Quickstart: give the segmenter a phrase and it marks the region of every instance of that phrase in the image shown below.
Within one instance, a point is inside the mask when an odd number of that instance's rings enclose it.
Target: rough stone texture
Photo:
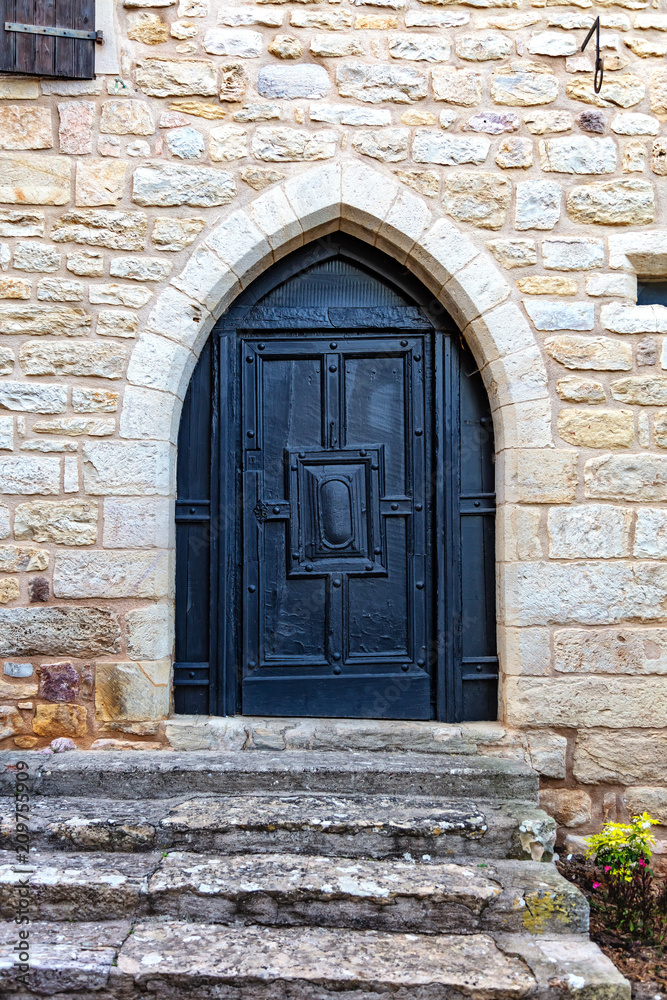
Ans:
[[[352,141],[353,148],[362,154],[384,162],[397,162],[407,158],[410,133],[408,129],[398,128],[385,128],[378,131],[368,131],[359,136],[355,136]],[[420,159],[415,153],[414,157],[419,163]]]
[[[577,457],[575,453],[563,451],[517,451],[515,467],[512,471],[512,485],[516,491],[516,498],[519,502],[548,503],[568,503],[575,499],[577,479]]]
[[[132,199],[135,203],[144,206],[168,207],[178,205],[205,207],[226,205],[235,197],[236,189],[232,176],[226,172],[206,167],[182,166],[174,164],[162,165],[139,166],[134,174]]]
[[[143,101],[124,98],[116,101],[112,100],[103,103],[99,129],[101,133],[120,135],[130,134],[144,136],[152,135],[155,131],[155,124],[147,103]]]
[[[463,138],[439,134],[429,130],[417,130],[413,145],[413,157],[416,163],[435,163],[447,165],[460,165],[465,163],[482,164],[486,160],[490,146],[490,140],[479,136]]]
[[[540,805],[555,818],[558,824],[570,828],[581,826],[591,821],[592,804],[590,795],[586,791],[563,789],[545,789],[540,792]]]
[[[269,162],[281,162],[303,160],[311,161],[331,158],[335,154],[337,138],[335,133],[330,131],[310,132],[289,128],[259,128],[255,134],[252,145],[253,154],[258,159]]]
[[[645,181],[627,179],[572,187],[567,196],[567,214],[574,222],[614,225],[645,225],[653,222],[655,213],[653,185]]]
[[[70,199],[71,162],[64,157],[26,156],[3,156],[0,161],[2,166],[0,182],[0,202],[8,204],[55,205],[66,205]]]
[[[138,721],[165,718],[169,712],[170,700],[170,665],[167,659],[151,661],[123,662],[106,663],[101,661],[96,664],[95,707],[97,718],[103,721]]]
[[[205,220],[201,218],[168,218],[156,217],[151,234],[151,238],[157,249],[176,252],[184,249],[195,241],[206,225]]]
[[[78,672],[71,662],[58,662],[60,663],[42,664],[39,668],[39,696],[51,702],[72,702],[79,698],[80,690],[80,678]]]
[[[63,501],[34,501],[17,506],[14,523],[14,532],[17,539],[29,539],[39,542],[52,542],[68,545],[87,545],[95,543],[97,534],[97,508],[95,504],[84,500],[67,500]]]
[[[516,63],[495,73],[491,83],[491,96],[497,104],[521,107],[547,104],[555,100],[559,92],[558,80],[548,67],[538,64],[526,64]]]
[[[145,214],[140,212],[104,211],[71,211],[61,216],[54,224],[51,231],[51,238],[56,242],[74,242],[120,250],[143,250],[146,242],[147,218]]]
[[[658,377],[650,375],[632,376],[614,381],[611,386],[612,397],[622,402],[649,406],[667,404],[667,378]]]
[[[537,263],[537,256],[535,242],[530,240],[522,239],[497,239],[499,240],[488,241],[486,245],[497,260],[506,268],[512,268],[530,266]]]
[[[76,178],[76,195],[75,199],[77,206],[92,207],[115,205],[123,198],[125,185],[126,167],[125,162],[106,159],[91,161],[84,161],[77,163]]]
[[[423,73],[410,69],[393,65],[378,65],[368,66],[360,62],[350,61],[339,66],[336,73],[338,91],[341,97],[355,98],[365,103],[378,103],[386,101],[402,104],[421,100],[427,96],[427,79]],[[316,96],[325,96],[328,89],[327,85],[327,90]]]
[[[627,344],[610,338],[600,337],[584,337],[572,335],[547,338],[544,346],[548,354],[561,364],[571,369],[614,370],[630,370],[632,366],[632,348]]]
[[[121,378],[127,363],[128,349],[124,346],[111,343],[99,344],[94,343],[88,344],[77,343],[55,344],[40,342],[28,342],[20,348],[20,362],[25,375],[51,375],[94,376],[113,379]]]
[[[264,67],[259,72],[257,84],[258,93],[263,97],[274,99],[293,99],[302,98],[317,99],[327,95],[331,86],[329,77],[323,67],[314,65],[288,66],[275,65]]]
[[[549,537],[549,553],[551,558],[566,559],[605,558],[616,558],[630,555],[630,530],[633,516],[631,509],[592,504],[577,508],[552,508],[549,512],[547,520],[547,529]]]
[[[443,197],[443,206],[448,214],[459,221],[468,222],[483,229],[500,229],[505,221],[510,201],[511,186],[506,179],[492,173],[474,172],[452,172],[447,175]]]
[[[130,550],[120,553],[99,551],[83,552],[57,552],[55,560],[53,582],[54,597],[59,598],[82,598],[93,597],[116,598],[124,597],[153,598],[164,596],[167,591],[167,560],[165,555]]]
[[[634,501],[662,501],[667,498],[667,456],[644,454],[621,456],[607,455],[588,460],[585,465],[584,476],[586,496],[593,499],[620,499]]]
[[[609,740],[609,730],[604,728],[591,731],[582,730],[578,733],[575,748],[573,771],[576,780],[585,784],[616,783],[627,785],[652,781],[664,784],[667,780],[667,738],[663,730],[647,728],[640,731],[631,731],[637,724],[633,723],[628,732],[616,731],[613,740]]]
[[[81,705],[65,703],[61,704],[43,704],[37,705],[32,724],[32,730],[37,735],[51,738],[58,737],[78,737],[85,736],[87,731],[87,712],[85,707]]]
[[[156,97],[187,96],[192,95],[212,96],[217,93],[215,64],[208,60],[183,59],[175,60],[148,58],[137,63],[136,82],[145,95]]]
[[[434,97],[438,101],[442,101],[467,107],[479,104],[482,98],[482,78],[480,74],[469,70],[446,67],[440,68],[433,68],[431,76]]]

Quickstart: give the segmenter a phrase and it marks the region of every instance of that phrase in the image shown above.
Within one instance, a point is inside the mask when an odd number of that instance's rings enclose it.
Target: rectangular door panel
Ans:
[[[423,337],[362,336],[269,338],[264,331],[262,340],[249,337],[241,342],[243,437],[243,713],[361,717],[430,718],[431,682],[427,660],[429,579],[427,551],[426,405],[423,358],[428,345]]]

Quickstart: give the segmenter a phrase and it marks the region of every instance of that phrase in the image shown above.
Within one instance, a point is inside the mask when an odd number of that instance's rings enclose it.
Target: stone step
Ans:
[[[239,923],[279,926],[320,926],[424,933],[469,933],[485,930],[541,934],[584,933],[588,928],[588,907],[584,896],[551,865],[516,861],[491,861],[473,864],[311,857],[287,854],[205,856],[183,852],[124,855],[99,853],[69,854],[32,852],[29,859],[33,872],[15,871],[15,855],[5,851],[0,852],[0,918],[11,919],[17,912],[20,891],[29,885],[32,919],[58,921],[94,921],[151,915],[224,924]]]
[[[16,998],[48,995],[54,1000],[136,1000],[159,996],[161,1000],[236,996],[240,1000],[279,1000],[296,997],[306,1000],[337,1000],[347,991],[367,1000],[393,995],[438,1000],[465,997],[469,1000],[555,1000],[576,995],[592,1000],[630,1000],[630,985],[593,943],[577,935],[538,938],[520,934],[425,935],[314,927],[245,927],[146,919],[132,927],[130,921],[70,924],[32,923],[28,987],[22,986],[11,950],[16,938],[16,926],[7,921],[0,929],[0,940],[7,946],[0,961],[0,990]]]
[[[47,757],[29,755],[32,794],[44,796],[98,796],[102,798],[131,799],[169,798],[181,794],[237,794],[262,791],[283,792],[329,792],[347,794],[405,794],[474,799],[537,801],[538,775],[523,762],[500,758],[410,753],[309,751],[259,752],[180,752],[144,751],[140,753],[74,751]],[[13,765],[26,758],[26,753],[6,753],[0,779],[0,794],[11,795],[14,783]]]
[[[214,795],[133,801],[125,799],[35,797],[31,806],[31,844],[40,849],[127,851],[182,849],[201,852],[234,853],[298,853],[328,856],[397,857],[409,852],[415,857],[509,857],[548,861],[552,856],[556,830],[553,819],[529,802],[445,800],[418,796],[267,793],[238,795]],[[1,803],[0,829],[11,847],[15,827],[14,804],[10,798]]]

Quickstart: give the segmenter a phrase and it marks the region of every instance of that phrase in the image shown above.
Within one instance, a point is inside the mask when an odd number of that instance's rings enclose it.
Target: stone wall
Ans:
[[[636,305],[636,275],[667,275],[667,15],[655,0],[513,0],[238,3],[203,0],[126,0],[116,8],[119,72],[87,83],[0,76],[0,654],[0,747],[39,748],[61,735],[86,748],[108,739],[167,746],[172,645],[174,448],[181,402],[197,356],[216,318],[252,278],[282,254],[321,234],[343,228],[403,259],[446,305],[476,354],[493,405],[498,447],[498,560],[502,722],[479,743],[485,751],[524,755],[544,774],[545,802],[568,829],[585,832],[609,816],[647,807],[667,825],[667,353],[667,308]],[[592,90],[592,56],[579,46],[596,13],[601,16],[606,79],[599,97]]]

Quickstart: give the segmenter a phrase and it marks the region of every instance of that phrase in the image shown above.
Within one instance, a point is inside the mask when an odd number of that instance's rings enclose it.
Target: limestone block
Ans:
[[[558,97],[559,89],[558,80],[548,67],[532,63],[525,64],[514,63],[507,67],[502,67],[493,75],[491,83],[491,97],[497,103],[502,105],[520,107],[549,104]]]
[[[174,424],[175,399],[171,394],[136,386],[129,386],[125,389],[119,432],[121,438],[162,440],[176,443],[177,429]]]
[[[122,377],[127,363],[128,349],[125,345],[110,343],[100,344],[94,343],[75,343],[59,344],[40,342],[27,342],[21,347],[19,356],[22,369],[26,375],[91,376],[113,379]]]
[[[541,540],[539,536],[541,521],[541,512],[539,508],[532,508],[509,505],[504,505],[498,513],[497,521],[498,539],[498,549],[503,552],[505,560],[510,561],[536,559],[541,559],[544,554]]]
[[[354,125],[382,126],[391,124],[391,112],[385,109],[365,108],[356,108],[345,105],[312,105],[309,111],[310,121],[323,121],[331,124]]]
[[[137,168],[134,174],[132,200],[140,205],[166,207],[181,205],[204,207],[225,205],[232,201],[236,193],[236,188],[232,175],[224,171],[207,167],[166,164],[146,164]]]
[[[49,564],[49,551],[20,546],[10,545],[2,545],[0,549],[0,572],[14,573],[19,572],[38,572],[47,569]]]
[[[5,105],[0,108],[0,149],[7,150],[24,150],[47,149],[53,147],[51,112],[49,108],[30,105],[26,106],[12,105]]]
[[[537,275],[518,279],[516,283],[519,290],[525,294],[536,295],[541,295],[545,294],[569,296],[577,294],[578,288],[578,284],[576,279],[559,276],[546,276]]]
[[[145,44],[159,44],[167,40],[169,36],[169,29],[167,25],[157,13],[146,11],[141,11],[128,15],[128,22],[127,37]]]
[[[364,55],[365,49],[362,43],[353,36],[339,36],[317,35],[312,38],[310,44],[310,51],[312,55],[323,58],[337,58]],[[398,59],[402,56],[393,56]],[[406,58],[415,58],[413,55]]]
[[[84,293],[84,286],[82,282],[76,281],[71,279],[55,278],[45,278],[38,283],[37,290],[37,296],[38,300],[55,302],[66,301],[82,301]]]
[[[601,723],[605,728],[591,731],[579,730],[576,741],[573,767],[575,780],[587,784],[614,783],[629,785],[640,782],[657,782],[663,784],[667,781],[667,735],[661,729],[637,731],[637,723],[631,723],[627,732],[616,731],[610,740],[607,724]]]
[[[590,675],[582,678],[535,678],[529,677],[507,678],[507,721],[510,726],[555,726],[591,728],[602,727],[615,730],[636,729],[663,726],[666,714],[665,695],[667,680],[663,678],[645,678],[595,677]],[[607,744],[616,743],[616,732],[612,740],[607,733]],[[575,750],[575,775],[579,780],[583,780],[577,773],[576,754]]]
[[[514,137],[503,140],[499,145],[495,160],[496,164],[503,169],[508,169],[517,168],[526,169],[532,166],[533,162],[533,145],[531,140],[523,137]]]
[[[353,19],[352,14],[345,10],[297,10],[290,12],[290,24],[295,27],[335,30],[347,30],[353,26]]]
[[[587,674],[667,674],[667,630],[652,628],[644,629],[565,629],[554,632],[555,669],[562,673]]]
[[[124,193],[126,164],[122,161],[106,158],[98,160],[90,160],[78,161],[76,169],[76,206],[95,207],[109,205],[116,205],[123,197]]]
[[[126,662],[97,662],[95,669],[95,707],[98,720],[107,722],[126,721],[141,721],[167,718],[170,707],[170,662],[167,658],[150,661]]]
[[[626,557],[630,555],[630,530],[633,515],[631,509],[597,504],[589,504],[565,508],[550,508],[547,523],[550,559],[582,559]]]
[[[473,163],[479,165],[485,161],[490,147],[490,141],[482,136],[456,137],[442,134],[429,129],[418,129],[413,144],[413,158],[415,162],[422,163],[428,162],[446,165],[460,165],[466,163]]]
[[[103,544],[104,548],[140,549],[153,548],[167,548],[169,544],[171,525],[173,518],[170,502],[167,498],[155,497],[132,498],[128,497],[109,497],[104,500],[104,517]]]
[[[151,238],[158,250],[177,252],[192,244],[205,227],[206,223],[203,218],[179,218],[157,217],[155,220]]]
[[[648,374],[646,375],[631,376],[611,382],[611,390],[613,398],[625,403],[639,405],[654,406],[667,405],[667,378]]]
[[[3,381],[0,385],[0,407],[17,412],[52,413],[65,412],[67,405],[67,387],[53,384],[43,384]]]
[[[241,62],[229,62],[221,65],[221,88],[219,94],[220,101],[227,102],[237,102],[242,101],[247,87],[247,76]]]
[[[455,39],[455,47],[457,56],[462,59],[472,61],[479,61],[500,60],[508,57],[513,49],[512,43],[508,37],[498,32],[478,32],[473,34],[457,33]]]
[[[0,201],[6,204],[61,205],[67,204],[70,199],[71,162],[65,157],[50,157],[29,155],[21,156],[9,156],[5,155],[0,157],[0,173],[5,180],[0,179]]]
[[[18,700],[36,697],[38,692],[38,684],[36,679],[17,679],[7,680],[3,677],[0,677],[0,697],[4,699]]]
[[[541,789],[539,796],[540,807],[553,816],[559,826],[570,828],[578,827],[590,823],[592,814],[592,803],[590,795],[586,791],[561,788]]]
[[[635,540],[633,553],[636,558],[650,558],[663,559],[667,558],[667,513],[659,509],[644,508],[638,511],[635,532]]]
[[[517,184],[516,193],[516,207],[515,226],[517,230],[537,229],[541,230],[552,229],[560,218],[562,189],[560,185],[556,182],[545,180],[532,180],[523,182]]]
[[[665,413],[655,417],[654,422],[654,440],[656,445],[661,448],[667,447],[667,421]],[[648,417],[640,415],[640,435],[641,433],[641,425],[642,419],[648,423]],[[643,447],[649,447],[649,440],[644,441],[640,441]],[[647,439],[648,437],[648,427],[647,429]]]
[[[232,116],[234,121],[244,123],[276,119],[280,119],[281,115],[281,105],[273,103],[260,102],[249,104],[234,112]]]
[[[217,74],[215,64],[208,60],[186,59],[173,60],[157,58],[148,58],[138,62],[136,68],[136,83],[147,96],[158,97],[185,96],[193,95],[212,96],[217,93]]]
[[[584,469],[585,491],[587,497],[594,499],[622,499],[632,501],[664,501],[667,497],[667,456],[644,454],[630,455],[608,455],[588,460]]]
[[[185,159],[197,159],[201,157],[205,149],[205,143],[203,135],[196,129],[190,126],[170,130],[166,135],[166,143],[170,153],[178,158]]]
[[[89,501],[77,500],[66,501],[34,501],[19,506],[16,511],[14,532],[17,539],[29,539],[39,542],[52,542],[69,545],[87,545],[95,543],[97,531],[97,506]]]
[[[93,152],[93,127],[95,120],[96,105],[91,101],[70,101],[58,104],[59,120],[59,147],[62,154],[76,155],[89,154]]]
[[[667,234],[663,231],[653,231],[609,236],[609,264],[612,269],[623,269],[627,271],[639,273],[647,277],[652,276],[659,277],[663,275],[667,264],[667,252],[665,248],[665,241]]]
[[[611,138],[601,139],[570,137],[539,140],[540,163],[543,170],[574,174],[596,174],[613,173],[617,165],[617,154],[615,142]]]
[[[3,505],[0,505],[0,538],[7,538],[10,534],[10,513],[9,508]]]
[[[24,241],[20,241],[15,248],[13,265],[15,269],[27,271],[54,271],[60,268],[61,257],[55,248],[47,244],[35,243]]]
[[[652,72],[650,78],[650,101],[651,109],[658,117],[662,121],[667,120],[667,70],[658,69]]]
[[[388,102],[402,104],[410,103],[424,99],[427,95],[427,80],[424,74],[407,67],[380,64],[370,65],[357,61],[351,61],[340,64],[336,73],[336,81],[340,97],[351,97],[366,103]],[[289,67],[298,73],[303,67]],[[318,96],[325,96],[328,91],[328,89]]]
[[[324,97],[328,94],[331,84],[326,70],[321,66],[313,64],[301,64],[297,66],[275,65],[262,67],[259,72],[257,82],[257,90],[261,97],[276,99],[296,99],[300,98],[313,99]]]
[[[23,731],[23,720],[19,711],[14,706],[0,706],[0,739],[4,739],[15,735]]]
[[[107,610],[88,608],[49,607],[40,609],[28,608],[0,609],[0,655],[6,656],[61,655],[83,657],[104,653],[117,654],[120,650],[120,629],[117,615]]]
[[[74,242],[122,250],[143,250],[145,246],[147,225],[147,217],[143,212],[99,211],[69,211],[53,223],[50,237],[56,242]]]
[[[537,263],[537,256],[535,242],[527,239],[500,239],[487,241],[486,245],[496,259],[506,268],[510,269],[518,267],[532,266]]]
[[[567,97],[600,107],[609,107],[615,105],[624,108],[629,108],[642,102],[646,94],[646,85],[638,76],[630,74],[614,73],[606,76],[603,80],[602,87],[599,94],[595,94],[592,84],[592,73],[585,78],[569,81],[566,87]]]
[[[526,124],[529,131],[533,134],[540,135],[551,132],[562,132],[570,130],[574,125],[573,117],[569,112],[548,110],[546,111],[537,111],[529,112],[523,115],[523,119]]]
[[[443,197],[443,206],[448,214],[460,221],[469,222],[478,227],[488,229],[499,229],[504,225],[511,196],[511,184],[503,177],[489,172],[452,172],[446,176]]]
[[[527,733],[526,738],[527,750],[529,763],[541,776],[556,778],[565,778],[566,772],[567,738],[558,734],[543,731],[535,733]]]
[[[449,41],[439,36],[412,33],[410,34],[398,34],[389,36],[388,52],[391,57],[397,59],[405,59],[415,61],[426,61],[435,63],[444,62],[449,59],[451,48]]]
[[[407,10],[405,13],[405,21],[406,27],[437,27],[446,28],[457,27],[469,23],[470,19],[470,15],[463,12],[455,12],[431,10],[423,9],[425,10]]]
[[[473,106],[479,104],[482,99],[482,78],[480,74],[464,69],[456,69],[451,67],[433,68],[432,75],[432,84],[435,101],[442,101],[463,106]]]
[[[92,496],[100,495],[115,496],[169,495],[171,483],[171,451],[168,443],[156,442],[92,442],[83,444],[84,465],[83,470],[86,491]]]
[[[654,221],[655,210],[653,185],[638,178],[595,183],[573,187],[567,195],[567,213],[571,220],[584,224],[595,223],[611,225],[647,225]]]
[[[582,378],[577,375],[568,375],[568,377],[559,379],[556,383],[556,391],[560,399],[567,403],[606,403],[607,395],[601,382],[596,382],[592,379]]]
[[[57,494],[60,490],[60,461],[56,458],[48,458],[37,456],[10,456],[0,458],[0,491],[10,495]]]
[[[367,30],[386,31],[393,30],[398,28],[398,18],[393,15],[365,14],[361,14],[355,16],[354,23],[355,30]]]
[[[14,421],[12,417],[0,417],[0,449],[12,451],[13,449],[14,431]]]
[[[89,299],[92,304],[103,304],[121,306],[132,308],[141,308],[149,301],[152,296],[151,290],[142,286],[124,285],[117,283],[91,285],[89,289]]]
[[[153,257],[134,257],[125,256],[112,259],[110,263],[110,276],[126,278],[138,281],[164,281],[169,275],[173,266],[169,261]]]
[[[478,112],[469,119],[466,124],[462,126],[462,131],[468,131],[483,132],[489,134],[498,134],[517,131],[520,123],[517,115],[512,112]],[[442,115],[447,115],[448,111],[441,114],[441,125],[443,127]]]
[[[652,170],[656,175],[663,176],[667,175],[667,140],[662,138],[655,139],[652,145]]]
[[[543,260],[545,268],[564,271],[587,270],[601,265],[604,261],[604,246],[601,240],[590,238],[563,238],[545,239],[542,243]]]
[[[103,102],[99,131],[104,134],[149,136],[155,133],[155,123],[147,103],[141,100],[123,98],[119,100],[111,100]]]
[[[637,293],[636,276],[626,274],[593,274],[586,277],[586,293],[591,296],[616,296],[628,298],[635,300]]]
[[[259,32],[244,28],[211,28],[206,31],[203,44],[205,51],[210,54],[252,59],[262,55],[262,36]]]
[[[358,152],[384,162],[396,162],[407,158],[410,133],[408,128],[385,128],[375,131],[366,131],[352,139],[352,145]]]
[[[268,47],[268,51],[277,58],[290,59],[299,59],[303,54],[303,47],[301,43],[297,38],[288,35],[278,34],[271,42]],[[312,46],[316,39],[311,40],[311,52],[315,53]]]
[[[622,169],[624,173],[642,172],[645,170],[647,161],[647,150],[643,143],[635,141],[626,144],[623,152]]]
[[[593,338],[572,336],[550,337],[545,342],[545,348],[548,354],[567,368],[576,369],[609,370],[630,370],[632,366],[632,350],[630,345],[624,344],[610,338],[600,337]]]
[[[629,334],[658,333],[667,333],[667,307],[658,305],[639,306],[622,303],[612,303],[601,306],[601,322],[604,328],[616,333]]]
[[[658,134],[659,130],[659,121],[655,118],[649,115],[637,113],[618,114],[611,122],[612,131],[617,134],[633,136],[638,135],[649,135],[654,136]]]
[[[168,606],[164,604],[154,604],[130,611],[125,615],[128,654],[139,660],[157,660],[171,655],[173,644],[173,617]]]
[[[628,448],[634,443],[634,418],[632,410],[598,410],[580,409],[573,408],[561,411],[558,415],[558,432],[565,442],[585,448]]]
[[[508,469],[509,477],[509,487],[519,503],[569,503],[575,499],[578,478],[577,471],[577,456],[575,452],[560,450],[535,450],[527,449],[517,451],[512,459],[512,466]]]
[[[661,786],[636,786],[627,789],[624,794],[625,804],[630,816],[641,815],[647,811],[657,823],[667,824],[667,791]]]
[[[269,128],[257,128],[252,141],[252,151],[255,158],[268,162],[282,162],[303,160],[307,161],[329,159],[335,155],[338,136],[331,130],[312,132],[284,127],[278,128]]]
[[[36,735],[50,738],[63,737],[78,737],[85,736],[87,731],[87,709],[82,705],[62,703],[58,704],[37,705],[32,724],[32,730]]]
[[[119,393],[108,390],[83,389],[72,387],[72,408],[75,413],[106,412],[114,412],[117,408]]]
[[[189,361],[188,348],[177,342],[149,333],[143,333],[132,353],[127,373],[128,381],[133,384],[175,393],[180,390],[180,383]],[[198,326],[193,321],[187,338],[192,342],[197,333]],[[201,319],[201,306],[196,309],[191,307],[197,321]],[[181,335],[185,341],[186,330]],[[178,335],[181,331],[173,331]]]
[[[395,173],[400,181],[417,191],[420,195],[431,198],[437,197],[439,192],[439,176],[435,171],[413,170],[396,170]]]
[[[558,31],[545,30],[531,33],[528,43],[528,53],[553,57],[560,57],[573,55],[579,50],[578,40]]]
[[[209,153],[211,161],[231,161],[247,157],[248,153],[247,139],[248,135],[247,130],[234,126],[221,126],[211,130],[209,137]]]
[[[14,352],[9,348],[0,346],[0,375],[6,375],[12,373],[14,362]]]
[[[523,299],[523,305],[536,329],[543,331],[574,330],[592,330],[594,326],[594,306],[586,303],[570,303],[555,301]]]
[[[32,286],[29,281],[25,281],[15,278],[1,277],[0,280],[0,297],[11,299],[30,299]]]
[[[66,417],[47,420],[39,420],[34,423],[32,429],[34,433],[43,434],[61,434],[74,437],[89,434],[93,436],[109,436],[113,434],[115,429],[114,419],[81,417]]]
[[[102,551],[69,551],[56,553],[53,577],[53,593],[56,598],[112,598],[133,597],[158,598],[166,595],[168,590],[168,562],[166,553],[155,553],[138,550],[128,550],[121,553]]]

